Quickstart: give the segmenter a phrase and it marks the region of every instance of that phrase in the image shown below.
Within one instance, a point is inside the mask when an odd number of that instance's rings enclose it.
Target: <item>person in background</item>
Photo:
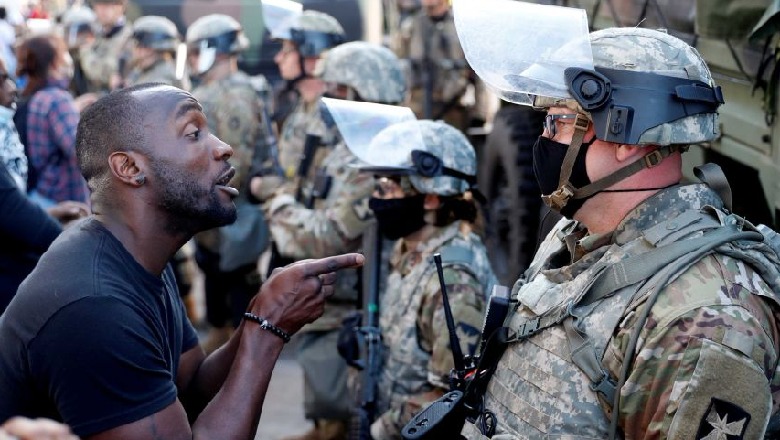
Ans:
[[[0,62],[0,141],[0,204],[3,214],[0,218],[0,235],[4,244],[0,249],[0,314],[15,294],[20,283],[32,271],[40,256],[61,231],[62,225],[86,215],[90,209],[83,203],[68,201],[60,202],[44,210],[28,199],[26,192],[27,184],[27,158],[12,119],[16,108],[15,103],[16,88],[1,60]]]
[[[488,294],[497,281],[490,264],[485,247],[476,231],[481,220],[477,199],[476,180],[477,163],[474,149],[461,132],[442,121],[412,120],[392,124],[374,136],[363,156],[366,163],[360,167],[361,172],[375,175],[375,188],[368,205],[376,218],[379,232],[394,243],[389,263],[389,275],[379,301],[379,326],[381,331],[382,363],[377,386],[377,417],[369,429],[374,440],[400,440],[402,429],[416,413],[449,390],[449,375],[455,365],[444,312],[442,289],[432,257],[437,253],[441,255],[443,272],[455,327],[460,340],[462,354],[475,355]]]
[[[123,76],[126,72],[127,64],[131,57],[130,50],[128,43],[133,33],[131,24],[127,22],[125,15],[127,0],[92,0],[93,7],[99,27],[97,35],[92,38],[88,38],[86,43],[80,49],[80,62],[85,75],[89,82],[91,92],[105,92],[113,90],[121,85]]]
[[[358,172],[356,166],[359,161],[340,139],[334,147],[321,147],[322,157],[312,175],[301,182],[302,201],[280,191],[264,203],[271,233],[281,255],[296,260],[360,249],[364,230],[374,221],[366,206],[373,187],[372,177]],[[359,290],[359,272],[346,270],[339,282],[332,300],[328,301],[322,317],[301,331],[296,356],[304,371],[304,410],[306,417],[313,420],[315,426],[305,434],[285,440],[334,440],[346,438],[352,406],[347,387],[347,365],[337,352],[338,331],[344,318],[357,309]],[[335,98],[376,103],[396,104],[404,98],[405,84],[399,61],[388,48],[365,42],[348,42],[324,52],[315,72],[315,76],[326,83],[326,95]]]
[[[274,57],[282,78],[286,81],[287,87],[297,91],[298,97],[291,112],[285,119],[279,130],[278,151],[278,164],[282,171],[282,176],[267,175],[254,184],[253,194],[262,201],[268,198],[282,186],[291,193],[292,184],[304,153],[305,136],[309,134],[320,136],[325,144],[331,140],[320,118],[318,101],[325,90],[325,83],[314,75],[316,64],[323,52],[345,42],[345,33],[342,27],[334,17],[320,12],[307,10],[289,19],[285,24],[285,29],[272,29],[271,37],[282,40],[282,47]]]
[[[70,89],[73,94],[77,99],[81,96],[89,92],[89,82],[84,73],[81,62],[80,49],[94,39],[95,35],[93,27],[96,22],[96,17],[93,11],[88,7],[77,3],[73,5],[64,12],[60,20],[60,28],[74,65],[74,74],[71,82]]]
[[[13,120],[24,145],[28,160],[27,191],[31,198],[42,207],[47,208],[59,202],[68,200],[88,203],[87,186],[78,167],[75,151],[75,138],[79,115],[72,96],[68,90],[68,85],[72,77],[72,61],[63,40],[57,35],[32,36],[22,41],[17,49],[18,63],[17,76],[25,76],[27,80]]]
[[[176,25],[167,18],[159,16],[144,16],[137,19],[133,25],[131,70],[123,82],[125,87],[147,82],[160,82],[187,90],[191,88],[186,74],[182,71],[180,77],[176,71],[176,62],[175,57],[180,41]]]

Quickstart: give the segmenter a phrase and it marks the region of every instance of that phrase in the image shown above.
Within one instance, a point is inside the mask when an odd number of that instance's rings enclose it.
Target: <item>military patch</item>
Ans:
[[[742,408],[736,405],[713,397],[707,411],[700,421],[699,427],[695,438],[701,440],[734,440],[743,439],[744,434],[752,416]]]

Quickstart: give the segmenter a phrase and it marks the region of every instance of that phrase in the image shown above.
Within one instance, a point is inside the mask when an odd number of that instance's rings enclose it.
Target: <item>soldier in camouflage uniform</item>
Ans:
[[[400,431],[417,411],[449,390],[448,379],[453,363],[439,282],[432,255],[440,252],[443,261],[444,277],[456,327],[465,354],[474,354],[483,318],[486,294],[496,282],[484,245],[473,230],[478,216],[478,208],[473,197],[473,188],[477,167],[474,149],[462,133],[442,121],[413,120],[392,124],[373,138],[364,159],[372,165],[361,167],[361,171],[377,175],[378,179],[369,206],[377,218],[379,230],[387,239],[396,240],[390,260],[390,273],[379,303],[383,363],[377,387],[378,417],[371,427],[371,437],[376,440],[401,439]],[[441,173],[428,173],[425,166],[435,164]]]
[[[187,30],[186,40],[191,71],[199,77],[199,85],[191,92],[203,107],[203,112],[207,115],[211,132],[233,147],[234,152],[232,160],[236,173],[231,182],[241,193],[235,201],[240,215],[258,215],[248,210],[260,210],[256,205],[248,205],[247,195],[249,174],[253,161],[267,154],[267,134],[261,120],[265,105],[259,97],[246,74],[238,70],[237,63],[238,54],[249,46],[239,23],[231,17],[219,13],[198,18]],[[239,267],[225,267],[225,242],[220,229],[215,229],[196,234],[196,259],[205,276],[206,318],[212,329],[204,345],[206,350],[213,350],[226,341],[233,328],[237,327],[251,297],[259,288],[259,279],[255,262],[260,253]],[[261,214],[256,221],[263,221]]]
[[[70,89],[74,96],[77,97],[89,91],[88,82],[81,67],[80,54],[80,47],[84,46],[89,38],[94,38],[94,33],[93,28],[96,18],[94,12],[89,8],[79,4],[75,4],[68,9],[63,15],[61,19],[61,26],[63,37],[67,44],[72,59],[74,64],[74,74],[71,82]]]
[[[133,32],[131,24],[127,22],[124,14],[126,6],[126,0],[92,0],[93,6],[96,15],[97,21],[100,26],[97,36],[79,49],[81,67],[89,83],[89,91],[94,92],[105,92],[113,90],[121,85],[123,74],[122,67],[130,58],[129,41]]]
[[[373,220],[367,207],[368,200],[373,188],[372,176],[359,173],[356,165],[358,161],[341,140],[333,147],[326,148],[311,179],[302,181],[304,201],[296,201],[290,194],[278,193],[264,204],[273,240],[281,255],[297,260],[350,251],[356,251],[360,248],[363,232]],[[352,403],[347,391],[347,365],[337,352],[336,344],[342,320],[356,308],[359,282],[357,270],[341,274],[333,296],[328,300],[322,317],[302,330],[297,357],[304,370],[305,415],[316,422],[314,429],[295,439],[313,439],[326,440],[346,438],[347,426],[351,413]],[[336,98],[394,104],[402,100],[406,90],[399,60],[389,49],[366,42],[350,42],[325,52],[315,74],[326,86],[326,94]]]
[[[253,193],[261,199],[265,199],[295,177],[303,153],[306,134],[318,135],[324,138],[328,137],[319,114],[318,101],[324,91],[324,82],[313,75],[316,63],[323,51],[341,44],[345,38],[344,30],[335,18],[321,12],[307,10],[287,21],[283,29],[271,29],[271,37],[282,40],[282,47],[274,58],[283,79],[298,92],[298,98],[293,110],[286,118],[279,131],[279,160],[284,176],[266,176],[253,182]],[[291,186],[286,187],[289,191]]]
[[[124,85],[127,87],[146,82],[159,82],[174,86],[189,91],[190,85],[187,77],[183,72],[177,76],[175,61],[175,56],[179,42],[178,32],[174,23],[165,17],[157,16],[145,16],[135,20],[132,38],[133,44],[132,52],[133,56],[131,61],[132,69],[124,80]]]
[[[455,30],[453,18],[448,0],[423,0],[421,9],[402,22],[394,46],[397,55],[405,61],[410,83],[407,103],[420,119],[442,119],[464,132],[471,122],[473,105],[476,101],[474,80],[475,76],[467,64]]]
[[[585,438],[658,438],[703,439],[762,438],[771,416],[780,407],[780,377],[777,373],[780,338],[777,257],[750,223],[730,212],[729,186],[716,167],[698,169],[706,184],[680,185],[683,147],[719,136],[717,108],[724,100],[706,65],[696,51],[682,41],[663,32],[638,28],[613,28],[591,33],[592,67],[560,70],[544,77],[564,89],[532,89],[520,76],[532,79],[556,68],[536,63],[526,70],[513,69],[513,89],[507,89],[507,98],[521,102],[520,95],[533,90],[526,101],[547,109],[544,132],[534,147],[534,164],[545,202],[565,216],[543,242],[530,267],[512,288],[512,299],[518,301],[505,322],[509,330],[508,344],[487,387],[480,421],[466,424],[463,433],[468,439]],[[466,23],[458,30],[468,54],[480,31],[496,23]],[[507,25],[529,11],[497,1]],[[497,59],[490,59],[490,73],[506,79]]]

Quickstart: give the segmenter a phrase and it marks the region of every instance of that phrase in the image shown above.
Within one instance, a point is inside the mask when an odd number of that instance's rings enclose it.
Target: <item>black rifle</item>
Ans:
[[[457,364],[451,375],[450,381],[452,390],[418,413],[402,430],[402,435],[405,440],[463,439],[460,433],[466,421],[473,423],[479,419],[484,435],[492,436],[496,426],[495,416],[482,408],[482,399],[489,381],[508,343],[510,330],[502,325],[509,309],[509,300],[508,289],[504,286],[494,286],[490,299],[482,331],[481,353],[477,362],[464,362],[463,371],[458,371]],[[443,287],[442,291],[445,304],[445,315],[448,308],[448,300]],[[447,320],[451,341],[453,340],[454,329]],[[439,263],[437,261],[441,282],[444,287]]]
[[[363,267],[362,290],[364,295],[363,310],[365,325],[357,328],[364,361],[358,361],[357,367],[362,368],[360,405],[356,409],[355,428],[351,434],[350,440],[371,440],[370,427],[377,415],[376,391],[381,367],[381,334],[379,326],[379,292],[382,258],[381,260],[383,238],[379,232],[376,222],[364,232],[363,243],[370,243],[366,253],[367,261]]]

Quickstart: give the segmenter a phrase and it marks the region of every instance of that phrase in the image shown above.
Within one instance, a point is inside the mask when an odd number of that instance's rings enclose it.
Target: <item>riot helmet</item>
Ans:
[[[556,192],[542,196],[548,206],[560,211],[570,200],[584,200],[645,168],[655,166],[666,157],[690,144],[711,140],[719,136],[717,107],[724,102],[720,88],[714,84],[709,69],[696,50],[683,41],[664,32],[640,28],[612,28],[589,33],[585,11],[573,8],[531,4],[501,0],[486,0],[477,6],[465,0],[454,0],[455,23],[467,60],[481,78],[505,100],[544,109],[556,106],[568,107],[576,113],[575,134],[569,146]],[[577,189],[569,180],[585,134],[591,123],[597,139],[618,144],[659,146],[641,160]],[[525,29],[521,36],[514,32],[511,42],[503,36],[484,40],[483,29],[503,26]]]
[[[211,14],[199,18],[189,26],[186,35],[186,41],[189,51],[198,54],[198,62],[194,73],[200,75],[209,70],[215,63],[217,54],[236,54],[244,50],[249,46],[249,42],[240,24],[232,17],[222,14]]]
[[[158,51],[175,52],[179,43],[178,31],[175,24],[170,20],[161,16],[144,16],[137,19],[134,23],[132,36],[138,46],[153,49]]]
[[[406,87],[405,79],[398,59],[392,51],[382,46],[366,42],[360,42],[356,41],[342,44],[324,53],[315,70],[315,75],[327,83],[342,85],[348,87],[356,92],[360,100],[383,103],[394,104],[401,102],[404,98]]]
[[[83,42],[86,35],[94,35],[93,25],[96,21],[96,17],[93,11],[88,7],[80,5],[74,5],[62,14],[61,21],[61,25],[64,39],[70,49],[77,49]]]
[[[282,40],[290,40],[294,43],[302,57],[318,57],[322,52],[346,41],[346,35],[338,20],[327,14],[317,11],[304,11],[299,13],[293,12],[271,28],[271,38]]]
[[[460,195],[475,188],[477,167],[475,151],[465,136],[457,129],[442,121],[422,120],[416,120],[397,123],[383,130],[372,139],[368,147],[367,155],[369,164],[361,169],[378,174],[407,175],[414,189],[421,193],[448,196]]]

